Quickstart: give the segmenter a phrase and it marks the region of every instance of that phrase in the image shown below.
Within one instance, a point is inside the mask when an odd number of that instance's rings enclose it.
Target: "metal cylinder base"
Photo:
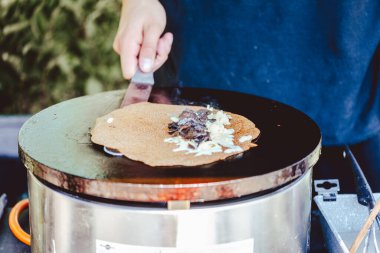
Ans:
[[[310,215],[311,207],[311,169],[294,182],[266,195],[235,201],[225,201],[220,203],[200,205],[186,210],[169,210],[165,208],[147,207],[139,207],[118,203],[110,204],[83,198],[53,189],[40,181],[29,171],[28,178],[30,197],[30,218],[32,237],[32,253],[57,253],[80,252],[112,253],[127,252],[150,253],[165,253],[236,252],[240,253],[307,252],[309,245]]]

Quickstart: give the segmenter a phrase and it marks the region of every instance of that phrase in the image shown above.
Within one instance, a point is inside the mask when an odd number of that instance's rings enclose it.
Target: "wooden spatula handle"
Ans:
[[[366,221],[356,238],[350,249],[350,253],[356,253],[356,252],[360,245],[363,239],[367,233],[369,229],[373,223],[376,217],[380,210],[380,199],[378,200],[377,201],[375,207],[374,207]]]

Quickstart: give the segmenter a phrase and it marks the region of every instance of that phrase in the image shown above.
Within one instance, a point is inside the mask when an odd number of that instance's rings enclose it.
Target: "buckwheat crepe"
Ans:
[[[195,166],[207,164],[218,161],[242,152],[226,153],[222,152],[205,155],[196,156],[182,151],[174,152],[176,145],[172,143],[163,142],[167,138],[172,137],[168,132],[168,124],[171,123],[171,117],[177,116],[185,109],[199,110],[204,107],[192,106],[156,104],[144,102],[130,105],[112,112],[96,119],[96,123],[91,132],[91,140],[95,143],[118,151],[128,158],[134,160],[139,161],[151,166]],[[257,145],[249,141],[239,142],[240,137],[244,136],[251,135],[253,140],[257,138],[260,132],[253,122],[242,116],[227,112],[226,113],[231,116],[230,123],[226,128],[234,128],[234,144],[240,146],[245,151]]]

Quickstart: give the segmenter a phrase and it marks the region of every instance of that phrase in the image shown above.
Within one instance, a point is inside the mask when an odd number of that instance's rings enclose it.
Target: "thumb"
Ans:
[[[153,67],[157,52],[157,47],[160,36],[162,32],[157,26],[149,26],[148,28],[144,30],[143,39],[143,40],[139,56],[139,65],[140,69],[144,72],[151,72],[153,69]]]

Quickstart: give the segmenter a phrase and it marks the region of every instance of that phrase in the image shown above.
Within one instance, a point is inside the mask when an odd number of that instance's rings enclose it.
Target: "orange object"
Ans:
[[[31,236],[22,229],[19,223],[19,217],[22,211],[29,206],[29,202],[28,198],[23,200],[19,201],[12,209],[9,216],[9,226],[12,232],[16,238],[25,244],[29,246],[31,245]]]

